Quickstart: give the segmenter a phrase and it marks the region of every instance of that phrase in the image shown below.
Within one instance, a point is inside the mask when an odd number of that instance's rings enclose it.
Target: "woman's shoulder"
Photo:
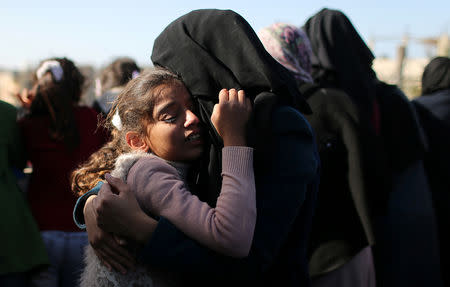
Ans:
[[[315,94],[308,99],[308,102],[312,107],[314,113],[314,107],[320,106],[321,107],[328,107],[326,108],[339,111],[346,110],[354,110],[352,101],[348,95],[343,91],[338,89],[332,88],[319,88]]]

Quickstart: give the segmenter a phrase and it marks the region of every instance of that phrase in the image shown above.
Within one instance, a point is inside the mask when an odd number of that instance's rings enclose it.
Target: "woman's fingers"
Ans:
[[[108,183],[109,183],[111,190],[114,194],[120,194],[121,192],[125,192],[129,191],[129,186],[119,178],[114,177],[112,176],[108,173],[109,174],[105,174],[105,178]]]
[[[132,257],[128,252],[127,250],[120,246],[114,244],[114,248],[107,245],[103,246],[102,250],[105,256],[105,261],[112,266],[112,267],[121,272],[125,272],[128,270],[132,269],[134,267],[135,263]]]
[[[118,244],[114,238],[114,236],[108,233],[103,233],[101,237],[93,242],[91,244],[97,254],[99,254],[99,257],[104,264],[115,269],[116,270],[122,272],[122,273],[134,267],[135,263],[133,256],[123,247]]]
[[[103,250],[96,250],[95,252],[98,257],[103,264],[111,271],[114,270],[123,274],[127,274],[126,273],[129,269],[116,260]]]
[[[105,256],[103,252],[104,251],[94,249],[94,251],[96,255],[105,266],[111,271],[113,270],[113,268],[108,262],[108,260],[105,260]]]
[[[96,202],[100,200],[98,196],[92,196],[92,199],[87,201],[84,211],[84,215],[89,242],[99,256],[99,257],[106,265],[115,269],[121,272],[124,272],[128,269],[134,267],[134,258],[126,249],[118,244],[112,234],[106,232],[100,228],[101,224],[98,223],[96,208]]]

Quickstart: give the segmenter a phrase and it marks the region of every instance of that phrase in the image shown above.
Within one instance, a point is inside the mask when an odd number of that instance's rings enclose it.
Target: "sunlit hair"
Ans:
[[[112,171],[114,168],[115,161],[119,155],[131,151],[130,147],[127,145],[125,135],[131,131],[136,132],[144,136],[146,132],[146,126],[154,121],[152,117],[154,108],[161,95],[161,86],[184,85],[179,77],[166,69],[160,67],[156,67],[145,71],[140,75],[128,83],[113,104],[113,107],[109,113],[103,125],[111,131],[112,139],[90,157],[87,161],[79,166],[72,174],[72,191],[80,196],[94,187],[99,181],[104,180],[104,175]],[[117,110],[121,121],[121,126],[120,131],[110,122]]]
[[[84,79],[82,74],[72,61],[66,58],[51,58],[41,62],[38,69],[47,61],[58,61],[63,71],[62,79],[57,80],[50,70],[46,71],[38,80],[36,73],[34,73],[34,84],[36,88],[36,96],[31,105],[29,117],[33,117],[43,115],[49,115],[51,119],[51,124],[49,128],[49,133],[51,138],[58,141],[63,141],[69,149],[73,149],[79,145],[79,135],[77,126],[75,120],[73,109],[74,105],[80,101]]]

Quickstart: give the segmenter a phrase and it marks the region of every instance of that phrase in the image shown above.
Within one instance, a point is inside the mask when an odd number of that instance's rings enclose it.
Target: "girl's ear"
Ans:
[[[146,152],[149,150],[149,146],[147,144],[142,138],[140,134],[137,132],[131,131],[126,133],[126,141],[129,146],[134,150],[140,150]]]

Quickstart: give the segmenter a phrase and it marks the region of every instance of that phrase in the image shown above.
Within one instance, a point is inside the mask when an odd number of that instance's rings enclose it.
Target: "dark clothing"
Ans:
[[[418,123],[417,117],[409,101],[397,87],[385,84],[377,79],[372,67],[373,55],[347,17],[340,11],[323,9],[307,21],[303,27],[309,38],[315,55],[312,59],[314,80],[322,86],[342,89],[352,100],[357,110],[361,128],[360,138],[362,145],[362,160],[365,180],[368,188],[367,196],[370,220],[373,226],[375,244],[374,249],[376,280],[380,286],[441,286],[439,267],[435,220],[426,178],[423,168],[423,162],[425,147],[424,138]]]
[[[430,61],[424,69],[422,77],[422,94],[427,95],[432,94],[436,92],[450,89],[450,58],[446,57],[436,57]]]
[[[373,89],[373,83],[375,75],[371,68],[374,57],[372,53],[357,32],[349,20],[341,11],[326,9],[323,9],[307,20],[303,27],[310,40],[313,52],[312,61],[312,75],[315,81],[323,87],[331,87],[343,90],[352,100],[359,110],[363,124],[368,124],[369,118],[372,112],[375,99],[375,92]]]
[[[376,244],[374,248],[375,266],[377,274],[377,283],[381,286],[441,286],[442,282],[439,263],[439,248],[438,244],[436,220],[431,199],[431,195],[423,164],[425,145],[425,140],[412,105],[402,92],[396,87],[379,82],[376,87],[377,97],[380,113],[380,130],[378,150],[375,155],[383,159],[378,167],[373,170],[379,178],[385,177],[383,194],[385,199],[373,195],[381,190],[372,189],[370,198],[380,199],[373,207],[374,232]]]
[[[79,231],[72,219],[72,211],[77,199],[76,195],[71,191],[70,178],[71,172],[82,162],[105,143],[107,136],[102,129],[97,129],[97,114],[93,109],[85,107],[76,107],[73,111],[79,133],[80,143],[73,151],[69,151],[64,142],[52,139],[49,133],[49,127],[51,123],[50,115],[32,116],[23,118],[19,122],[26,146],[27,158],[31,161],[33,168],[27,194],[31,210],[38,224],[40,230]]]
[[[218,93],[223,88],[243,89],[254,104],[252,118],[248,126],[248,143],[255,148],[254,163],[257,197],[257,220],[254,238],[249,257],[242,260],[235,260],[215,254],[199,245],[169,225],[169,231],[159,231],[168,228],[162,220],[152,240],[147,246],[145,257],[146,262],[184,273],[194,280],[215,280],[214,284],[226,281],[246,281],[265,286],[272,286],[283,281],[284,286],[309,286],[309,279],[306,255],[306,249],[312,214],[315,204],[319,162],[310,126],[297,110],[308,114],[311,110],[302,97],[290,72],[269,55],[250,26],[241,16],[230,10],[198,10],[189,13],[172,22],[155,41],[152,58],[155,65],[163,66],[180,75],[188,89],[199,105],[199,116],[206,125],[211,141],[208,152],[198,176],[199,196],[214,206],[220,186],[220,151],[223,145],[210,120],[214,104],[218,102]]]
[[[181,76],[183,81],[194,98],[199,104],[199,115],[202,121],[206,124],[212,144],[210,153],[207,158],[209,173],[214,172],[213,176],[208,179],[209,187],[202,190],[208,190],[209,194],[204,197],[209,203],[214,204],[220,189],[220,149],[223,144],[221,139],[213,127],[210,119],[214,104],[218,102],[218,94],[221,89],[226,88],[244,89],[247,97],[251,99],[254,104],[253,119],[249,122],[248,135],[248,143],[255,148],[255,166],[258,167],[258,158],[265,154],[271,152],[266,144],[268,143],[266,129],[270,124],[271,114],[274,107],[280,104],[296,107],[302,112],[310,112],[309,107],[301,97],[292,74],[268,54],[250,26],[241,16],[230,10],[196,10],[185,15],[172,22],[156,39],[151,57],[154,64],[165,67]]]
[[[450,127],[450,109],[449,111],[450,103],[450,88],[448,89],[434,92],[433,94],[425,95],[419,97],[412,101],[415,107],[419,105],[427,110],[430,116],[431,116],[443,124]],[[421,115],[421,110],[418,110],[419,114]],[[419,119],[422,121],[422,118]]]
[[[224,285],[229,286],[241,286],[244,282],[250,286],[309,286],[308,266],[306,258],[308,238],[316,198],[318,162],[312,133],[308,123],[297,111],[288,107],[281,107],[274,112],[273,123],[267,132],[274,132],[272,144],[274,158],[260,159],[260,167],[256,176],[257,220],[253,242],[249,257],[242,259],[235,259],[217,254],[189,238],[168,221],[162,218],[140,257],[147,264],[180,273],[197,284],[220,286]],[[268,163],[273,161],[274,165]]]
[[[339,268],[366,247],[374,244],[373,226],[370,217],[367,182],[364,173],[362,147],[360,136],[361,129],[357,111],[346,94],[336,89],[323,89],[313,84],[302,84],[299,89],[307,98],[308,103],[313,111],[311,115],[306,116],[316,135],[316,140],[321,161],[321,177],[316,211],[314,216],[309,247],[310,269],[311,276],[319,276]]]
[[[426,135],[428,142],[428,150],[425,156],[424,164],[429,181],[438,225],[440,246],[441,264],[441,268],[446,286],[450,286],[450,276],[448,272],[450,269],[450,249],[448,245],[450,241],[450,174],[450,89],[438,91],[429,95],[425,95],[418,98],[413,101],[415,107]]]
[[[8,103],[0,100],[0,194],[1,198],[0,203],[0,211],[2,218],[0,225],[1,238],[0,239],[0,286],[17,286],[12,284],[15,277],[18,283],[26,278],[26,273],[36,268],[43,267],[49,264],[48,257],[36,223],[30,211],[23,192],[19,187],[13,169],[22,170],[25,164],[24,145],[16,119],[17,111],[15,107]]]

